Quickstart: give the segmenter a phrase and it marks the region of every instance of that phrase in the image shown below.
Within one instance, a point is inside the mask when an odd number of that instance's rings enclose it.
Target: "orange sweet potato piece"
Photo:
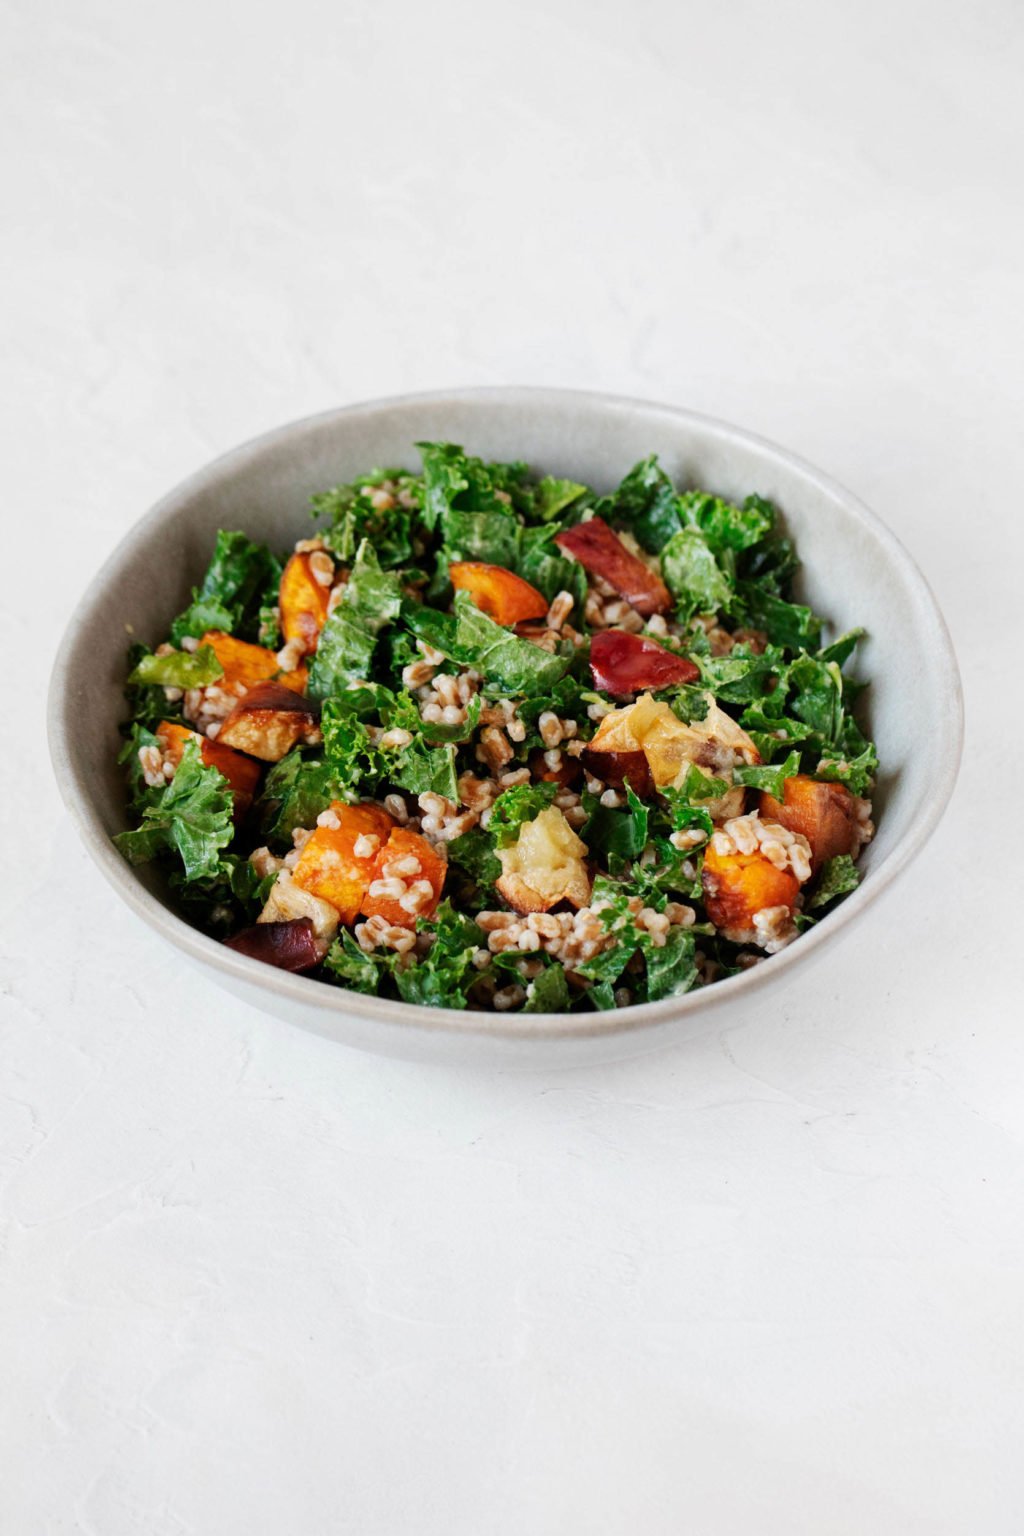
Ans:
[[[802,834],[811,846],[812,868],[815,873],[826,860],[841,854],[855,854],[860,845],[859,828],[854,798],[843,785],[817,781],[805,775],[797,775],[784,780],[784,798],[782,802],[764,791],[759,799],[762,818],[778,821],[794,833]]]
[[[279,682],[264,682],[247,690],[224,721],[217,738],[219,742],[264,761],[277,762],[298,744],[315,745],[322,741],[319,701],[310,700]]]
[[[233,793],[236,819],[240,818],[251,805],[260,780],[261,768],[259,762],[217,741],[211,740],[181,725],[163,720],[155,731],[165,758],[176,764],[180,761],[187,741],[192,738],[200,742],[200,754],[204,763],[218,769],[226,779]]]
[[[799,892],[799,881],[789,870],[780,870],[760,852],[723,854],[717,853],[713,840],[706,849],[702,876],[705,904],[709,917],[716,927],[733,930],[748,930],[752,927],[754,915],[765,908],[784,906],[792,910]]]
[[[446,863],[429,842],[420,834],[406,828],[395,826],[375,861],[371,882],[388,878],[388,868],[395,861],[408,857],[415,858],[419,865],[419,874],[410,871],[399,876],[410,886],[417,880],[428,880],[434,894],[419,911],[412,913],[401,906],[397,897],[365,895],[361,909],[365,916],[380,916],[393,925],[415,927],[417,917],[431,917],[441,899],[446,873]]]
[[[643,616],[666,612],[672,605],[671,595],[660,576],[640,558],[631,552],[603,519],[596,516],[557,535],[555,541],[564,552],[576,558],[588,572],[605,580]]]
[[[501,625],[512,625],[546,616],[549,606],[547,599],[536,588],[519,576],[499,566],[478,562],[454,562],[449,565],[449,576],[454,589],[468,591],[477,607]]]
[[[201,643],[212,648],[224,671],[223,679],[218,679],[219,686],[240,691],[251,688],[260,683],[275,680],[295,692],[304,693],[307,679],[306,668],[300,667],[291,672],[281,673],[275,653],[267,648],[242,641],[222,631],[208,631],[203,635]]]
[[[312,571],[310,553],[294,553],[285,565],[279,589],[279,601],[281,628],[285,641],[301,641],[306,655],[315,651],[320,632],[326,620],[330,594],[329,589],[317,581]]]
[[[371,804],[349,805],[335,801],[331,806],[340,824],[337,828],[318,825],[304,846],[293,874],[293,882],[335,907],[343,923],[351,925],[355,920],[374,874],[378,854],[387,841],[394,825],[392,818],[380,807]],[[355,844],[363,836],[373,839],[374,847],[368,855],[356,855]]]

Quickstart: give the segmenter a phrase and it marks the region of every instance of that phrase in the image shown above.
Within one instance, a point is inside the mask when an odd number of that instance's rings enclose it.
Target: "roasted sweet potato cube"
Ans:
[[[521,577],[499,566],[478,562],[454,562],[449,565],[449,576],[454,589],[468,591],[476,606],[500,624],[510,626],[529,620],[542,618],[547,614],[549,605],[543,594]]]
[[[274,679],[291,690],[300,693],[304,692],[307,679],[306,669],[302,667],[282,674],[275,653],[267,648],[249,643],[221,631],[207,631],[200,642],[212,648],[224,671],[224,677],[218,681],[220,686],[241,691]]]
[[[221,743],[210,739],[177,723],[162,720],[155,731],[165,758],[176,764],[180,762],[187,740],[194,739],[200,743],[200,754],[203,762],[218,769],[225,777],[233,793],[236,819],[240,819],[252,802],[260,780],[261,770],[259,763]]]
[[[318,825],[304,846],[293,874],[293,882],[335,906],[343,923],[350,925],[354,922],[370,884],[380,850],[386,843],[394,825],[393,820],[382,808],[372,804],[348,805],[335,801],[331,807],[339,826]]]
[[[316,745],[322,740],[319,702],[307,699],[281,683],[268,682],[249,689],[224,721],[217,739],[222,743],[264,761],[277,762],[297,745]]]
[[[316,936],[312,920],[308,916],[284,921],[271,921],[260,923],[242,930],[224,941],[226,946],[240,953],[290,972],[299,972],[313,968],[323,957],[326,947]]]
[[[782,802],[766,792],[760,795],[760,808],[763,819],[778,821],[792,832],[802,834],[810,845],[814,873],[827,860],[841,854],[855,854],[860,846],[859,825],[854,797],[843,785],[818,781],[806,775],[797,775],[783,781],[784,798]]]
[[[667,611],[672,605],[671,596],[660,575],[626,547],[616,533],[599,517],[594,517],[558,534],[555,541],[563,551],[575,557],[591,574],[602,578],[641,614],[646,616]]]
[[[319,636],[327,617],[330,591],[318,581],[312,571],[310,552],[292,554],[285,566],[279,589],[279,602],[281,630],[286,641],[299,641],[307,655],[315,651]]]
[[[426,838],[406,827],[395,827],[374,861],[372,877],[360,909],[365,917],[381,917],[401,928],[415,928],[417,917],[432,917],[437,909],[448,868],[444,859]],[[401,896],[374,891],[374,885],[389,880],[401,881],[405,886],[406,904],[403,908]],[[430,896],[423,890],[417,892],[412,889],[419,880],[430,884]]]
[[[705,853],[702,878],[705,904],[709,917],[717,928],[745,932],[752,929],[755,914],[767,908],[784,907],[792,910],[799,892],[799,880],[788,870],[781,870],[759,851],[747,854],[736,852],[724,855],[717,852],[712,839]]]

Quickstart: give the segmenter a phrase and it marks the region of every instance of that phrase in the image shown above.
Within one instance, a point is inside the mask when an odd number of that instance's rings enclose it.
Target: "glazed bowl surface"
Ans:
[[[59,787],[87,850],[128,907],[215,981],[262,1010],[346,1044],[397,1056],[540,1066],[632,1055],[760,1010],[851,929],[922,848],[941,818],[955,783],[962,739],[962,704],[957,666],[945,625],[925,579],[895,536],[856,498],[799,458],[751,434],[687,410],[605,395],[519,387],[466,390],[402,397],[342,408],[271,431],[218,459],[170,492],[134,526],[94,578],[70,620],[55,663],[49,698],[49,746]],[[158,869],[129,867],[110,839],[126,825],[124,783],[116,761],[128,639],[158,643],[205,569],[217,528],[237,528],[280,549],[311,532],[309,497],[378,465],[417,467],[415,441],[448,439],[485,458],[526,460],[536,472],[573,477],[605,492],[639,459],[656,451],[674,481],[740,499],[754,491],[776,502],[803,561],[797,593],[830,621],[831,637],[859,624],[868,631],[856,669],[871,680],[864,713],[882,764],[875,800],[876,837],[862,855],[863,884],[828,916],[775,957],[741,975],[678,997],[603,1013],[511,1015],[421,1007],[367,996],[274,969],[226,948],[178,917]]]

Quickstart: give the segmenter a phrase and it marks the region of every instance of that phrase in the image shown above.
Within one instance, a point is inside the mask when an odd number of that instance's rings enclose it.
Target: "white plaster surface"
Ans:
[[[1024,1069],[1018,816],[1024,371],[1023,16],[1017,3],[552,3],[144,4],[7,0],[0,53],[3,181],[3,633],[11,707],[4,712],[0,1164],[0,1529],[4,1536],[557,1535],[1008,1536],[1024,1526]],[[742,423],[796,449],[863,495],[917,555],[950,621],[967,688],[969,742],[959,791],[941,831],[902,886],[768,1015],[636,1063],[544,1077],[457,1074],[348,1053],[252,1013],[190,971],[121,908],[79,849],[48,773],[41,705],[56,636],[87,577],[137,516],[184,473],[263,427],[337,403],[416,388],[511,381],[597,387],[688,404]]]

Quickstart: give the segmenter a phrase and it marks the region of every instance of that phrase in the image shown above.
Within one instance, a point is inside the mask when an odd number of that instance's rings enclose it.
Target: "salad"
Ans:
[[[421,470],[380,469],[312,498],[317,530],[285,556],[237,531],[220,531],[205,576],[157,649],[133,646],[126,689],[131,714],[120,759],[127,771],[132,827],[114,839],[129,862],[163,861],[185,917],[238,952],[360,992],[458,1009],[564,1011],[614,1008],[674,996],[761,963],[796,938],[858,884],[857,856],[873,834],[870,798],[878,757],[854,716],[862,686],[844,672],[863,631],[823,642],[823,620],[791,595],[798,559],[773,505],[755,493],[738,505],[708,491],[676,488],[654,455],[634,466],[610,495],[565,478],[531,476],[523,463],[487,463],[452,443],[420,443]]]

